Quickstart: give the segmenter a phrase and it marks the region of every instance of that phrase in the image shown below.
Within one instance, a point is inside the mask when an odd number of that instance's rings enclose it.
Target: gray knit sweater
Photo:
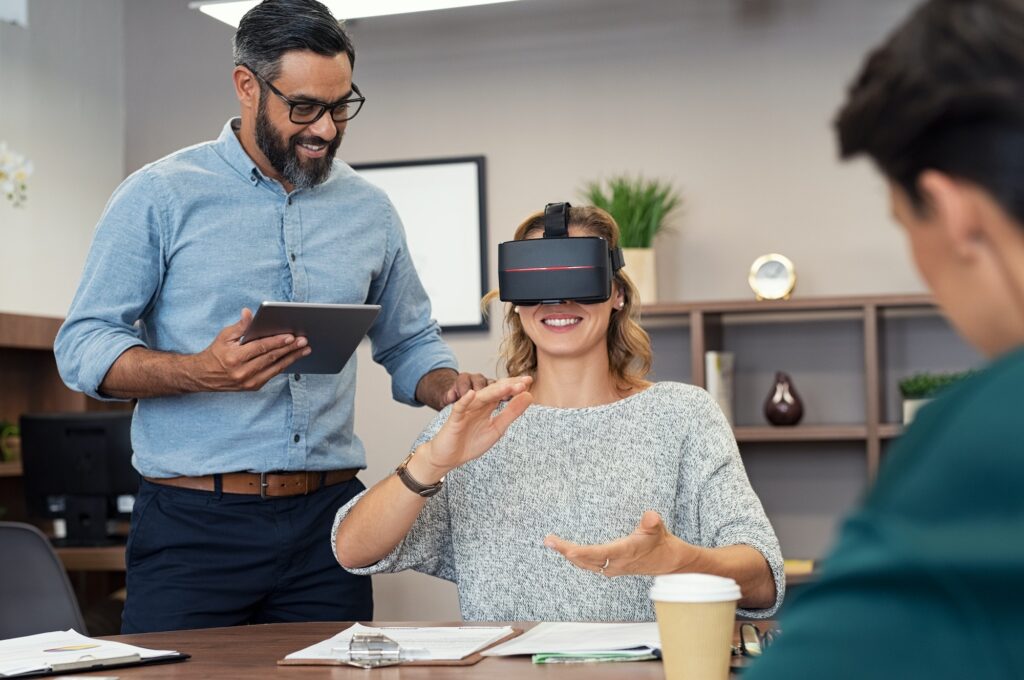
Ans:
[[[465,620],[616,621],[650,621],[655,618],[648,593],[653,578],[642,576],[605,577],[576,567],[541,542],[549,532],[579,544],[605,543],[631,533],[645,510],[659,511],[671,533],[691,543],[709,547],[748,544],[762,553],[772,569],[778,589],[773,608],[740,612],[754,617],[769,617],[781,603],[784,590],[783,562],[777,538],[747,478],[731,429],[718,407],[704,390],[680,383],[662,382],[610,405],[570,409],[531,405],[488,453],[448,473],[442,491],[428,501],[405,539],[379,563],[351,572],[359,575],[415,570],[457,583],[462,614]],[[414,447],[432,438],[450,414],[446,408],[420,436]],[[332,533],[333,547],[338,526],[361,495],[338,510]]]

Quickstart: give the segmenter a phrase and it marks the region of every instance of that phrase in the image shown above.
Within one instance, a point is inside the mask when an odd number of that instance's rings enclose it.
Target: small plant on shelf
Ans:
[[[974,371],[964,371],[966,372],[942,373],[924,373],[916,374],[900,380],[899,387],[902,396],[906,399],[926,399],[933,398],[944,389],[970,376]]]
[[[910,376],[899,381],[899,389],[903,399],[903,424],[909,424],[913,419],[917,411],[924,405],[948,387],[970,376],[974,371],[966,371],[962,372],[942,373],[921,373]]]
[[[589,182],[582,192],[585,199],[595,206],[606,210],[616,221],[620,229],[620,245],[624,248],[650,248],[656,235],[666,227],[669,216],[681,205],[682,199],[670,183],[623,175],[609,178],[606,182]]]
[[[657,301],[655,264],[653,241],[658,233],[667,230],[670,218],[682,204],[682,199],[678,191],[670,183],[625,175],[611,177],[604,181],[589,181],[581,191],[584,200],[608,212],[618,224],[620,231],[620,245],[623,249],[626,271],[635,284],[641,303],[652,303]]]

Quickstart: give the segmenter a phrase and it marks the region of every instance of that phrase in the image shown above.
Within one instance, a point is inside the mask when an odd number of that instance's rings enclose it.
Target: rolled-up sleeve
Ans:
[[[401,223],[392,206],[387,204],[387,256],[381,273],[371,284],[368,303],[381,305],[381,312],[369,333],[372,344],[374,360],[385,367],[392,378],[392,393],[395,400],[414,406],[420,405],[415,396],[416,389],[421,378],[431,371],[441,368],[457,369],[458,364],[453,353],[441,337],[440,327],[431,316],[431,304],[412,262]]]
[[[763,555],[773,574],[776,590],[775,604],[767,609],[738,609],[739,614],[753,618],[767,618],[773,615],[782,603],[785,591],[784,563],[778,539],[758,497],[750,484],[730,425],[715,402],[703,392],[695,419],[700,424],[686,445],[703,449],[712,462],[707,476],[697,488],[695,502],[699,519],[699,543],[707,547],[722,547],[734,545],[748,545]],[[679,512],[688,511],[680,507]]]
[[[367,575],[414,570],[450,581],[456,581],[456,572],[448,500],[447,485],[443,485],[441,491],[429,498],[405,538],[386,556],[375,564],[362,568],[345,569],[355,575]],[[339,526],[351,510],[367,492],[363,492],[348,502],[337,512],[331,532],[332,552],[337,555],[337,534]],[[413,445],[412,450],[434,437],[451,412],[448,406],[421,434]]]
[[[115,192],[108,203],[96,229],[79,286],[67,316],[56,337],[54,348],[58,369],[63,380],[71,388],[98,399],[114,400],[100,392],[99,388],[110,368],[121,354],[131,347],[146,345],[137,322],[158,291],[164,272],[161,243],[162,216],[155,187],[143,170],[130,176]]]

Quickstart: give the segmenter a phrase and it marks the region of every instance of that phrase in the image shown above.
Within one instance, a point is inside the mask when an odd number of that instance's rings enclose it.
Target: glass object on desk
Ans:
[[[733,647],[733,654],[751,657],[759,657],[774,641],[775,634],[773,630],[767,629],[762,632],[754,623],[744,623],[740,625],[739,634],[739,644]]]

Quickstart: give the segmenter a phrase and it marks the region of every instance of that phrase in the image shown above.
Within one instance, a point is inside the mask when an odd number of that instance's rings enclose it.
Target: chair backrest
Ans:
[[[63,566],[46,537],[34,526],[12,522],[0,522],[0,639],[23,636],[52,631],[72,629],[88,635],[78,603]]]

